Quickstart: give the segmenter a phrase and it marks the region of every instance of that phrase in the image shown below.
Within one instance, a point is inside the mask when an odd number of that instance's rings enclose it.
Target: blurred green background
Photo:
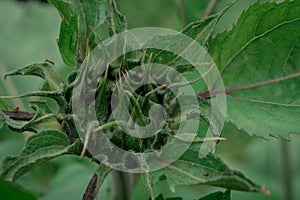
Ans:
[[[60,57],[56,41],[59,31],[60,18],[54,7],[47,4],[36,1],[21,2],[12,0],[0,0],[0,95],[14,95],[37,89],[41,83],[39,79],[31,77],[18,77],[3,79],[4,73],[35,62],[42,62],[46,59],[54,61],[57,70],[64,78],[71,69],[65,66]],[[253,200],[278,200],[283,199],[284,194],[283,173],[283,165],[279,139],[271,138],[267,141],[259,138],[252,138],[245,133],[237,130],[231,125],[226,125],[223,134],[229,140],[220,142],[215,152],[222,157],[231,167],[243,171],[246,175],[259,184],[265,184],[272,194],[268,197],[258,194],[232,191],[232,200]],[[92,175],[96,165],[88,160],[70,156],[64,156],[53,160],[41,167],[32,171],[18,180],[16,183],[43,200],[62,199],[66,200],[81,199],[87,184]],[[169,28],[180,31],[186,23],[202,19],[209,0],[198,1],[194,0],[117,0],[119,9],[127,18],[129,28],[151,26]],[[165,197],[181,196],[185,199],[195,199],[213,191],[221,190],[217,188],[204,186],[178,187],[175,193],[169,190],[166,182],[161,182],[154,190],[156,194],[163,193]],[[5,127],[0,132],[0,163],[7,156],[18,154],[24,143],[24,135],[15,133]],[[292,166],[291,170],[293,181],[294,200],[300,199],[300,177],[300,159],[298,155],[300,142],[300,136],[292,135],[291,142],[287,142]],[[243,10],[249,6],[255,0],[240,0],[225,15],[216,28],[216,32],[230,29]],[[148,192],[142,177],[138,182],[133,195],[135,200],[148,199]],[[99,195],[100,199],[109,199],[111,187],[110,178],[108,178],[101,190]],[[3,186],[4,182],[0,181],[0,199],[15,199],[7,196],[7,191],[19,191],[19,189],[12,189]],[[7,101],[14,107],[19,107],[23,110],[29,110],[25,100],[16,100]],[[223,8],[230,0],[217,1],[212,14]]]

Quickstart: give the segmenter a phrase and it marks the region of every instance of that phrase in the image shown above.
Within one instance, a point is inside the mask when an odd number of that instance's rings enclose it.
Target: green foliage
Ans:
[[[212,154],[209,154],[206,158],[199,159],[198,155],[198,151],[192,150],[187,150],[182,156],[182,157],[165,168],[151,173],[153,182],[156,183],[159,179],[163,178],[167,178],[171,190],[175,191],[175,186],[180,185],[186,185],[205,184],[209,185],[222,187],[234,190],[249,191],[261,191],[261,188],[243,175],[239,172],[231,169],[219,158]]]
[[[33,64],[18,70],[12,71],[6,74],[5,74],[4,78],[5,78],[9,76],[23,75],[21,76],[27,75],[36,76],[41,78],[45,80],[49,87],[49,90],[57,90],[61,89],[63,82],[61,78],[59,76],[54,70],[54,68],[52,64],[46,63],[42,63],[40,64]]]
[[[0,100],[0,110],[8,110],[9,108],[9,107],[1,98]]]
[[[25,200],[36,200],[37,198],[27,191],[12,183],[6,181],[0,178],[0,192],[1,196],[7,200],[16,200],[20,199]]]
[[[100,188],[103,184],[106,177],[111,171],[112,169],[102,164],[100,164],[97,168],[95,173],[90,181],[89,186],[86,191],[83,198],[91,199],[95,199],[97,196],[99,192]]]
[[[69,140],[63,133],[56,131],[43,131],[35,135],[29,137],[23,149],[18,156],[13,157],[9,157],[3,161],[1,169],[1,173],[2,177],[9,181],[13,181],[25,173],[29,170],[46,162],[53,158],[64,154],[71,153],[75,153],[78,145],[78,141],[72,145],[69,144]]]
[[[210,99],[222,94],[227,94],[228,108],[227,120],[246,133],[265,138],[272,136],[288,138],[290,133],[299,133],[300,115],[299,88],[300,44],[300,0],[286,1],[281,3],[258,1],[244,11],[230,31],[217,32],[220,23],[237,3],[233,1],[227,7],[212,10],[209,17],[201,19],[205,12],[209,11],[209,1],[197,2],[181,0],[181,10],[187,21],[195,21],[185,27],[182,32],[206,48],[211,54],[221,73],[226,89],[225,91],[212,90],[208,92],[203,82],[195,86],[198,91],[198,103],[202,112],[200,117],[196,114],[201,123],[200,129],[210,124]],[[0,130],[4,125],[17,132],[31,131],[33,135],[28,138],[24,147],[18,155],[6,158],[2,163],[1,170],[0,188],[1,193],[12,193],[23,199],[35,199],[32,195],[17,188],[7,181],[14,181],[26,173],[54,158],[67,154],[81,155],[95,161],[98,166],[84,194],[84,199],[95,199],[101,187],[112,169],[97,161],[86,148],[86,143],[82,144],[76,129],[72,112],[72,94],[76,76],[81,72],[85,75],[93,74],[81,65],[93,49],[105,39],[127,30],[126,18],[120,13],[114,0],[48,0],[59,12],[61,19],[58,46],[63,61],[74,70],[66,77],[60,77],[55,71],[52,62],[46,59],[44,63],[33,64],[6,74],[5,76],[28,75],[42,78],[44,82],[40,90],[30,92],[17,96],[0,96]],[[172,139],[172,133],[178,129],[177,118],[181,111],[176,102],[176,97],[167,89],[156,88],[150,84],[138,89],[129,96],[123,89],[123,83],[117,85],[123,99],[129,99],[131,120],[116,122],[113,117],[110,103],[117,80],[130,69],[142,63],[155,62],[169,65],[184,74],[193,74],[197,79],[198,74],[193,72],[193,67],[177,55],[155,49],[146,49],[142,56],[138,51],[116,60],[105,72],[96,90],[95,102],[87,102],[90,108],[95,106],[100,127],[114,144],[124,149],[137,152],[143,152],[161,148]],[[230,200],[230,190],[269,193],[264,187],[258,185],[237,170],[233,170],[212,152],[203,158],[199,158],[198,151],[202,141],[201,135],[197,135],[198,140],[180,158],[165,168],[147,174],[147,183],[153,200],[152,189],[165,178],[172,192],[180,186],[205,185],[229,189],[225,192],[215,192],[199,199],[202,200]],[[127,135],[114,125],[131,125],[135,122],[140,125],[146,125],[150,122],[149,109],[154,104],[162,105],[172,118],[172,122],[167,125],[154,137],[143,139],[137,139]],[[30,103],[34,113],[23,112],[13,109],[6,103],[5,98],[39,97]],[[182,42],[175,39],[177,35],[160,35],[147,42],[164,46],[171,41],[175,44]],[[157,77],[174,83],[170,73],[157,71]],[[54,100],[58,107],[55,111],[44,98]],[[122,101],[118,108],[119,116],[124,114]],[[90,109],[81,108],[82,113],[89,113]],[[81,81],[84,89],[89,80]],[[164,200],[163,193],[155,199]],[[187,97],[186,106],[190,105]],[[166,199],[183,199],[178,197]],[[73,95],[79,95],[76,90]],[[213,81],[217,84],[220,79]]]
[[[17,120],[15,120],[7,116],[4,111],[0,111],[0,123],[6,123],[9,127],[13,129],[21,132],[26,131],[31,131],[38,132],[44,130],[61,130],[62,128],[60,124],[58,122],[55,115],[51,113],[52,111],[47,107],[46,102],[38,101],[40,102],[32,101],[31,104],[32,109],[36,112],[34,115],[26,113],[16,112],[12,111],[13,114],[18,115],[23,115],[27,117],[27,115],[32,118],[23,121]]]
[[[240,129],[244,130],[251,135],[255,135],[266,138],[270,135],[288,138],[288,133],[299,133],[300,114],[300,105],[298,100],[299,94],[299,70],[300,62],[299,58],[300,48],[299,37],[300,31],[299,27],[300,23],[300,1],[287,2],[287,1],[280,4],[274,3],[267,3],[257,2],[242,14],[236,26],[229,32],[219,33],[216,37],[211,39],[209,44],[212,55],[222,74],[222,77],[226,87],[227,93],[228,109],[227,120],[233,123]],[[284,37],[287,32],[288,36]]]
[[[60,12],[62,19],[58,44],[64,62],[69,66],[76,67],[77,62],[81,63],[91,50],[99,43],[99,39],[103,40],[107,35],[102,36],[103,32],[100,28],[108,27],[109,33],[105,34],[113,35],[122,32],[126,27],[126,19],[119,13],[113,0],[97,0],[93,1],[75,0],[67,2],[59,0],[49,0],[58,10]],[[101,38],[96,38],[100,36],[96,33],[101,30]]]

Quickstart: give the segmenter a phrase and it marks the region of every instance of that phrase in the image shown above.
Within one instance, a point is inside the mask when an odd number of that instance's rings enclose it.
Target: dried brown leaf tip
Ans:
[[[45,61],[43,62],[48,63],[52,65],[56,64],[52,61],[48,59],[43,60]]]
[[[263,184],[261,188],[261,192],[266,196],[270,196],[271,194],[271,192],[267,189],[265,185]]]

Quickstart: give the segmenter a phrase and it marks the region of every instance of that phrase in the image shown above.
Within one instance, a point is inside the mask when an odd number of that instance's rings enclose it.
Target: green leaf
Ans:
[[[2,128],[5,123],[5,118],[0,112],[0,129],[2,129]]]
[[[160,47],[165,50],[149,49],[147,49],[146,57],[144,62],[148,64],[150,57],[152,64],[156,62],[162,64],[167,64],[168,66],[172,66],[176,67],[178,71],[184,72],[187,71],[191,71],[190,67],[191,64],[186,62],[181,56],[177,55],[166,50],[172,50],[175,52],[174,50],[178,50],[178,46],[182,43],[184,44],[186,39],[179,35],[159,35],[155,37],[148,41],[149,44],[155,44],[155,46]],[[234,5],[235,1],[231,3],[221,11],[214,15],[199,21],[191,23],[184,28],[181,32],[185,35],[196,41],[205,48],[210,37],[212,37],[213,31],[221,18],[226,12],[229,9]],[[190,45],[183,48],[182,53],[187,52],[192,45]]]
[[[108,8],[108,17],[107,22],[109,29],[109,33],[111,36],[122,32],[127,28],[127,24],[126,19],[119,11],[117,8],[116,4],[114,0],[110,0]]]
[[[209,45],[211,49],[212,55],[221,72],[226,88],[228,107],[227,119],[239,128],[244,130],[251,135],[256,135],[267,139],[269,135],[284,137],[287,138],[289,133],[300,133],[300,90],[298,89],[300,86],[300,41],[299,37],[300,33],[300,1],[285,1],[281,3],[264,3],[258,1],[246,11],[242,15],[236,25],[231,31],[222,33],[211,39]],[[211,94],[216,95],[225,91],[212,91]]]
[[[63,48],[69,48],[70,52],[69,53],[70,58],[79,60],[80,62],[85,59],[90,50],[95,46],[94,41],[94,35],[91,29],[96,29],[99,24],[101,13],[100,15],[103,0],[94,0],[90,1],[78,0],[73,0],[69,3],[73,11],[73,16],[69,25],[63,18],[62,25],[65,25],[63,30],[61,26],[60,38],[69,38],[69,43],[59,43],[59,46]],[[68,36],[72,32],[72,37]]]
[[[63,110],[65,109],[67,103],[63,96],[63,87],[61,90],[55,91],[40,91],[28,92],[20,95],[14,96],[0,96],[0,99],[14,99],[28,97],[42,97],[49,98],[55,100],[55,101],[59,107]],[[48,88],[48,86],[44,87],[46,85],[44,85],[42,89]]]
[[[97,44],[96,39],[103,39],[107,36],[101,32],[101,34],[96,31],[101,25],[107,24],[108,28],[108,34],[113,35],[124,31],[126,27],[126,20],[117,9],[114,0],[94,0],[90,1],[80,0],[72,0],[68,2],[64,2],[57,0],[49,0],[58,10],[62,16],[62,20],[60,28],[60,33],[58,41],[60,52],[65,63],[69,66],[75,67],[77,65],[77,61],[82,62],[88,54]]]
[[[200,1],[188,0],[179,0],[182,1],[182,5],[178,5],[180,6],[182,18],[185,18],[185,21],[192,22],[201,20],[202,18],[210,16],[215,14],[225,7],[229,2],[233,2],[230,0],[218,1],[204,0]],[[223,28],[221,29],[223,30],[227,28],[230,28],[232,25],[236,20],[244,9],[246,8],[256,0],[239,0],[231,7],[229,12],[226,13],[226,16],[222,17],[223,18],[218,25],[217,29]]]
[[[182,30],[182,33],[185,34],[198,42],[199,44],[204,45],[205,45],[209,37],[211,37],[212,32],[214,29],[220,17],[221,13],[218,14],[210,17],[209,17],[197,22],[194,22],[190,24]]]
[[[55,72],[54,67],[52,64],[48,63],[40,63],[38,64],[33,64],[25,67],[5,74],[5,78],[9,76],[24,75],[36,76],[41,78],[45,80],[45,82],[42,88],[41,87],[42,91],[38,91],[30,92],[17,96],[9,96],[1,97],[0,95],[0,99],[3,98],[19,98],[37,96],[51,98],[55,100],[62,109],[66,106],[66,102],[64,98],[62,95],[64,88],[64,83],[60,76]]]
[[[223,9],[217,13],[209,17],[203,19],[199,21],[194,22],[188,25],[182,31],[183,34],[185,34],[195,40],[200,44],[202,45],[206,45],[207,42],[210,37],[211,37],[214,30],[217,24],[229,9],[230,9],[235,5],[236,1],[235,0],[230,3]]]
[[[1,168],[1,173],[0,173],[2,177],[9,181],[13,181],[24,174],[31,169],[40,165],[48,161],[53,158],[60,156],[64,154],[73,153],[78,151],[77,148],[80,143],[76,142],[69,146],[69,140],[66,135],[60,132],[56,131],[44,131],[37,134],[30,136],[27,141],[22,151],[17,156],[11,157],[6,158],[3,162]]]
[[[25,75],[35,76],[39,77],[43,79],[47,82],[49,86],[52,91],[60,90],[63,86],[63,81],[59,75],[55,72],[54,67],[52,64],[48,63],[39,63],[37,64],[32,64],[23,68],[13,71],[6,73],[4,77],[7,78],[8,76]]]
[[[20,200],[18,199],[27,200],[36,200],[37,198],[35,197],[30,193],[24,189],[12,183],[5,181],[0,178],[0,193],[2,197],[5,197],[5,200]]]
[[[108,98],[107,80],[107,76],[108,70],[106,70],[105,75],[102,80],[99,88],[97,92],[95,107],[97,115],[98,121],[99,119],[100,124],[102,124],[105,122],[109,112],[109,102],[107,96]]]
[[[48,2],[55,6],[58,11],[59,11],[62,18],[67,21],[70,22],[71,19],[73,14],[73,11],[69,3],[66,2],[62,0],[48,0]]]
[[[0,111],[1,113],[1,110],[9,110],[9,108],[1,98],[0,101]],[[6,120],[4,119],[6,119],[5,116],[4,116],[0,113],[0,130],[2,128],[5,123]]]
[[[234,190],[246,191],[259,192],[261,191],[261,187],[257,185],[250,180],[241,173],[237,171],[231,169],[219,158],[212,154],[208,154],[205,158],[199,158],[199,153],[197,150],[193,150],[189,149],[176,161],[170,165],[165,168],[151,173],[152,184],[163,178],[166,178],[172,191],[175,191],[175,187],[179,185],[189,185],[202,184],[216,186]]]
[[[81,159],[80,157],[68,155],[66,155],[49,162],[51,163],[55,163],[60,166],[58,170],[48,183],[46,190],[43,194],[42,200],[49,200],[60,199],[69,200],[82,199],[83,194],[92,174],[93,174],[97,166],[96,163],[92,162],[88,159]]]
[[[80,0],[73,0],[72,3],[75,10],[76,15],[79,16],[80,30],[79,34],[80,38],[80,50],[82,51],[80,55],[83,55],[83,59],[96,45],[95,38],[95,31],[102,25],[106,23],[108,27],[109,32],[110,36],[124,31],[126,27],[126,22],[125,18],[118,10],[116,4],[114,0],[94,0],[90,1]],[[97,39],[104,39],[104,35],[99,34]]]
[[[67,2],[59,0],[48,0],[49,2],[50,3],[54,5],[59,12],[62,18],[60,29],[59,38],[57,42],[58,42],[59,50],[62,58],[65,64],[69,66],[74,67],[77,65],[77,61],[75,56],[76,54],[77,46],[76,48],[77,43],[78,29],[78,17],[75,12],[74,14],[74,10],[72,7],[70,2],[67,3]]]
[[[77,63],[76,54],[77,56],[77,46],[78,24],[78,20],[77,16],[74,16],[68,21],[65,19],[62,20],[60,27],[60,32],[58,41],[57,41],[59,48],[60,53],[65,64],[71,67],[76,67]]]
[[[206,196],[199,199],[200,200],[228,200],[232,199],[230,197],[230,190],[227,190],[227,191],[223,193],[224,192],[218,192],[212,193]]]
[[[0,100],[0,110],[9,110],[10,109],[8,105],[1,99]],[[1,93],[0,95],[1,97]],[[1,120],[0,119],[0,121],[1,121]],[[0,127],[1,127],[1,126],[0,125]]]
[[[48,108],[47,102],[39,101],[32,101],[30,102],[32,109],[36,111],[36,115],[33,120],[30,121],[23,129],[25,128],[30,130],[30,129],[36,132],[40,132],[42,131],[49,130],[62,131],[62,127],[60,123],[58,122],[57,115],[53,114],[53,111]]]

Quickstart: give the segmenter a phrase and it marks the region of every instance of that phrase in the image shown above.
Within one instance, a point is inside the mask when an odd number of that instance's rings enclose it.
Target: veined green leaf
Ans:
[[[104,21],[103,17],[106,17],[104,13],[107,13],[107,8],[103,9],[104,6],[107,5],[107,0],[95,0],[91,1],[79,0],[72,0],[71,5],[73,9],[74,16],[76,16],[78,25],[77,26],[77,31],[76,52],[73,54],[83,61],[88,54],[95,46],[95,39],[93,31]],[[64,31],[60,33],[65,34]]]
[[[219,16],[220,15],[216,15],[205,19],[198,22],[195,22],[189,25],[184,29],[183,28],[182,33],[188,36],[198,42],[199,44],[204,45],[211,36],[213,30],[218,20]],[[151,59],[152,64],[153,63],[157,62],[161,64],[166,64],[171,67],[172,65],[176,66],[191,65],[188,63],[180,57],[180,56],[165,50],[147,49],[146,57],[144,62],[147,63],[150,61],[147,59]],[[159,44],[165,48],[169,47],[172,48],[172,45],[176,44],[175,48],[178,48],[178,45],[185,39],[180,36],[168,35],[159,35],[148,41],[150,45],[151,44]],[[188,67],[184,67],[184,69],[187,68]]]
[[[197,22],[194,22],[190,24],[182,30],[182,33],[185,34],[198,42],[200,44],[204,46],[211,35],[222,13],[220,13],[213,16],[209,17]]]
[[[88,51],[93,49],[97,44],[95,41],[95,31],[102,25],[106,23],[108,27],[109,33],[110,35],[114,35],[118,33],[123,32],[126,28],[126,22],[125,18],[118,10],[116,4],[114,0],[95,0],[91,1],[79,0],[72,0],[72,4],[75,9],[75,13],[79,16],[79,21],[80,25],[78,26],[80,30],[79,34],[80,40],[80,46],[81,56],[82,54],[84,59],[88,52]],[[104,39],[103,35],[97,35],[98,39]]]
[[[78,30],[78,16],[74,11],[74,9],[69,1],[67,2],[59,0],[48,0],[49,2],[50,3],[54,5],[59,12],[62,18],[61,24],[60,27],[60,31],[58,41],[57,41],[61,56],[65,64],[72,67],[76,67],[77,63],[76,57]]]
[[[77,66],[77,61],[82,62],[88,54],[97,44],[96,39],[103,39],[107,36],[95,35],[100,25],[107,24],[110,36],[124,31],[126,27],[126,20],[117,9],[114,0],[95,0],[91,1],[81,0],[62,1],[56,0],[49,0],[58,10],[62,16],[62,20],[60,29],[60,33],[58,41],[58,45],[63,59],[66,64],[73,67]]]
[[[60,52],[60,53],[65,64],[71,67],[76,67],[77,63],[76,55],[77,57],[78,55],[77,48],[78,28],[78,18],[76,15],[71,17],[69,21],[65,20],[67,19],[62,19],[62,21],[60,27],[60,31],[59,38],[57,41]]]
[[[49,0],[47,1],[56,7],[56,8],[59,12],[62,18],[68,22],[71,20],[73,13],[73,11],[70,5],[70,4],[63,0]]]
[[[197,21],[205,17],[210,16],[215,14],[225,7],[227,3],[232,1],[230,0],[216,1],[206,0],[196,1],[194,0],[179,0],[179,3],[182,1],[182,5],[180,4],[181,18],[183,18],[185,22],[192,22]],[[236,22],[240,16],[243,11],[256,1],[257,0],[238,0],[222,17],[219,21],[217,25],[214,30],[214,33],[218,33],[218,32],[231,29],[231,28]]]
[[[229,9],[234,5],[236,1],[234,0],[227,6],[222,10],[214,15],[192,23],[186,26],[181,32],[184,34],[185,34],[193,39],[202,45],[206,45],[206,44],[208,40],[212,35],[212,33],[220,19],[228,10]]]
[[[213,31],[221,17],[226,13],[226,11],[232,7],[236,1],[234,0],[225,8],[216,14],[214,15],[196,22],[194,22],[186,26],[181,32],[185,35],[189,37],[197,42],[205,48],[210,37],[212,37]],[[145,63],[149,62],[148,58],[154,63],[156,62],[162,64],[166,64],[169,66],[174,66],[178,71],[182,72],[191,71],[191,63],[186,62],[182,57],[177,54],[171,53],[165,50],[148,49],[145,58]],[[186,38],[179,36],[178,39],[173,35],[159,35],[148,41],[151,44],[156,44],[157,47],[161,45],[163,49],[173,50],[172,48],[178,49],[178,45],[184,45]],[[193,46],[189,45],[184,48],[182,46],[182,53],[183,53]]]
[[[300,50],[300,1],[285,1],[281,3],[262,3],[262,1],[258,1],[246,11],[242,15],[236,25],[231,31],[222,33],[211,39],[209,44],[213,57],[221,72],[226,88],[228,108],[227,119],[233,123],[239,128],[244,130],[251,135],[255,135],[266,138],[270,135],[283,137],[287,138],[289,133],[300,133],[300,89]],[[211,91],[211,95],[216,95],[225,91]]]
[[[156,182],[162,178],[166,178],[169,184],[170,188],[174,191],[176,186],[181,185],[188,185],[203,184],[221,187],[236,190],[257,192],[262,191],[260,186],[257,185],[250,180],[241,173],[237,171],[231,169],[219,158],[212,154],[208,154],[205,158],[199,158],[199,153],[197,150],[193,150],[189,149],[176,161],[171,164],[165,168],[151,173],[152,184]]]
[[[4,196],[5,198],[5,200],[14,200],[18,199],[27,200],[35,200],[37,199],[35,196],[24,189],[20,187],[15,184],[5,181],[0,178],[0,193],[3,199]]]
[[[44,163],[48,161],[53,158],[60,156],[64,154],[72,153],[76,150],[76,146],[78,146],[78,142],[76,142],[71,145],[69,144],[69,140],[67,136],[62,133],[58,131],[44,131],[37,134],[30,136],[27,141],[23,149],[19,155],[13,157],[9,157],[4,160],[1,167],[1,173],[0,173],[2,177],[9,181],[13,181],[31,169]]]

